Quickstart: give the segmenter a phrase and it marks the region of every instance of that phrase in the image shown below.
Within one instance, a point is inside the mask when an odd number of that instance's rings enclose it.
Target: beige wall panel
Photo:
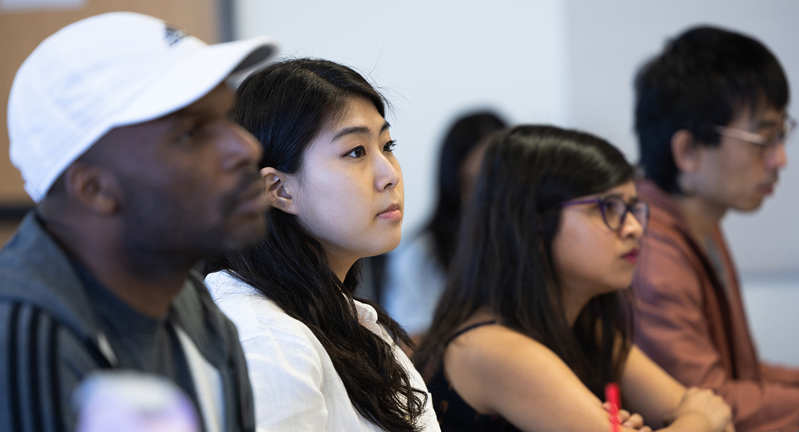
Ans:
[[[0,222],[0,247],[6,243],[10,239],[16,228],[18,224],[16,223],[4,222]]]

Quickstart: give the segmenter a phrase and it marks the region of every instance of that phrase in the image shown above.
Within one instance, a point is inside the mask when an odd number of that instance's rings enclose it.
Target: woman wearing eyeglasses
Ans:
[[[621,431],[650,429],[704,431],[732,430],[729,407],[710,391],[684,388],[638,350],[633,343],[629,289],[648,215],[648,206],[637,198],[633,169],[618,150],[602,139],[583,133],[544,126],[518,126],[496,137],[486,152],[472,201],[466,212],[448,284],[437,309],[428,335],[413,358],[427,381],[443,431],[608,431],[610,409],[601,401],[606,383],[620,382],[623,404],[638,415],[623,411],[615,422]]]

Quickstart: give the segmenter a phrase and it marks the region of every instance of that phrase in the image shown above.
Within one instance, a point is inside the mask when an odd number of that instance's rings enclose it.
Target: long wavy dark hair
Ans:
[[[250,251],[233,254],[207,262],[202,270],[206,273],[223,270],[258,290],[292,317],[307,325],[324,347],[343,382],[352,403],[359,413],[386,431],[415,431],[426,402],[426,392],[413,387],[408,374],[396,359],[390,346],[359,323],[352,295],[357,283],[357,265],[350,269],[343,282],[338,279],[329,264],[323,246],[302,228],[297,218],[278,209],[267,211],[268,235]],[[301,170],[304,153],[315,136],[345,111],[353,99],[362,98],[372,103],[380,114],[385,117],[385,100],[364,78],[350,68],[329,61],[313,59],[295,59],[274,64],[246,79],[237,90],[238,99],[234,111],[235,120],[261,140],[264,151],[260,167],[272,167],[289,175]],[[363,301],[376,307],[379,321],[396,341],[411,342],[406,333],[375,303]]]
[[[440,367],[446,342],[466,320],[482,307],[488,308],[506,326],[539,341],[557,354],[593,393],[602,398],[605,383],[619,380],[622,367],[632,345],[632,314],[629,290],[598,295],[589,301],[572,327],[567,323],[562,300],[562,290],[553,264],[552,247],[561,219],[560,203],[583,196],[602,192],[634,179],[635,171],[620,152],[604,140],[588,134],[546,126],[524,126],[513,127],[495,138],[486,151],[474,195],[465,213],[459,241],[447,285],[435,313],[430,331],[413,357],[416,364],[428,380]]]
[[[461,195],[461,168],[465,160],[477,146],[493,133],[506,127],[505,122],[492,112],[486,111],[478,111],[459,117],[451,126],[444,140],[439,157],[437,184],[437,199],[434,213],[421,234],[428,233],[432,236],[433,252],[438,263],[446,272],[453,257],[464,204]]]

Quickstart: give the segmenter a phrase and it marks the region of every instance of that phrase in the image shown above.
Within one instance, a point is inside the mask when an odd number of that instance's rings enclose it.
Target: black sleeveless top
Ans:
[[[500,416],[479,414],[460,397],[444,376],[442,363],[436,373],[427,384],[428,390],[432,395],[434,407],[442,432],[491,432],[495,431],[514,432],[519,430]],[[498,324],[493,320],[474,324],[462,329],[447,340],[445,345],[464,333],[480,326]]]

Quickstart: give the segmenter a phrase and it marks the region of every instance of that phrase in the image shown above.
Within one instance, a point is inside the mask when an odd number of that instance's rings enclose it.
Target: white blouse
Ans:
[[[273,431],[381,431],[377,426],[359,414],[351,402],[341,379],[337,373],[329,356],[317,338],[307,326],[287,314],[273,302],[252,288],[224,272],[208,274],[205,281],[214,299],[221,309],[236,325],[246,358],[254,395],[257,428],[258,432]],[[397,360],[408,371],[413,387],[427,391],[426,385],[408,358],[377,322],[377,313],[371,306],[355,301],[360,323],[392,345]],[[420,420],[423,431],[440,431],[432,405],[432,397],[429,393],[424,413]]]

